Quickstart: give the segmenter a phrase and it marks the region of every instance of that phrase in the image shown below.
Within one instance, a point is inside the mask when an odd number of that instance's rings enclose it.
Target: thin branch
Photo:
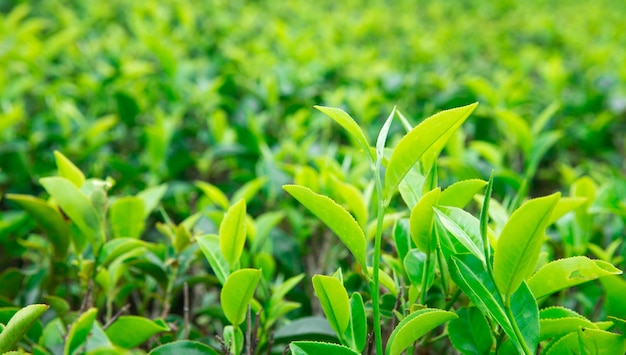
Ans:
[[[94,284],[93,279],[89,279],[87,289],[79,310],[79,315],[83,313],[88,309],[90,304],[91,304],[91,295],[93,290]]]
[[[121,308],[104,326],[103,324],[103,329],[105,330],[112,324],[122,315],[128,311],[131,305],[129,304],[127,304]]]
[[[184,318],[183,339],[187,339],[189,335],[190,329],[190,314],[189,291],[188,284],[186,281],[183,286],[183,291],[184,303],[183,308]]]
[[[246,335],[246,355],[252,355],[252,331],[251,308],[250,304],[248,304],[247,309],[247,314]]]

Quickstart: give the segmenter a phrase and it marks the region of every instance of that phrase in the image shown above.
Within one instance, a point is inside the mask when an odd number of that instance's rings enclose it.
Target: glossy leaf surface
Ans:
[[[339,336],[343,335],[349,325],[351,316],[350,307],[350,303],[347,292],[340,280],[334,277],[322,275],[314,275],[312,280],[315,293],[320,301],[323,311],[331,326]]]
[[[227,279],[220,293],[220,298],[223,311],[228,320],[234,325],[239,325],[244,321],[247,308],[254,295],[257,286],[261,278],[261,271],[256,269],[242,269],[232,273]]]
[[[244,200],[238,200],[240,201],[230,207],[226,213],[220,225],[219,231],[220,249],[225,260],[231,265],[235,264],[239,259],[243,250],[246,239],[246,225],[245,221],[246,217],[246,205]]]
[[[437,309],[423,309],[412,313],[403,319],[392,332],[388,340],[386,352],[389,355],[399,355],[410,345],[434,328],[457,317],[455,313]]]

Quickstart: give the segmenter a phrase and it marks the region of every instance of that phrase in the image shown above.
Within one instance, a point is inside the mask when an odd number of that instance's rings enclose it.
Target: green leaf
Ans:
[[[0,333],[0,353],[4,353],[12,350],[27,332],[44,313],[48,310],[49,306],[42,304],[34,304],[22,308],[13,315],[9,321],[4,327]]]
[[[276,302],[280,302],[287,293],[295,287],[305,276],[305,274],[299,274],[288,279],[278,284],[275,288],[272,293],[271,300]]]
[[[626,295],[626,280],[619,276],[607,276],[599,279],[605,292],[605,302],[604,309],[608,315],[624,319],[626,319],[626,302],[624,302],[624,295]]]
[[[540,332],[539,313],[538,306],[535,299],[526,282],[522,282],[521,286],[518,289],[511,297],[511,309],[514,319],[517,324],[525,342],[529,349],[537,349]]]
[[[230,274],[230,267],[220,252],[219,245],[220,240],[218,236],[209,234],[195,238],[200,248],[220,283],[223,285]]]
[[[360,126],[357,124],[351,116],[341,109],[321,106],[313,106],[318,110],[322,112],[331,118],[337,123],[345,129],[348,134],[352,137],[363,151],[367,154],[369,154],[371,160],[375,162],[375,158],[372,154],[369,148],[370,147],[366,137]]]
[[[409,219],[403,218],[397,220],[393,230],[393,234],[396,248],[398,255],[398,259],[402,262],[411,248],[412,246],[410,234],[410,223]]]
[[[293,196],[297,200],[308,209],[333,231],[348,248],[360,264],[367,276],[366,251],[366,240],[363,231],[352,215],[344,208],[328,197],[314,192],[307,187],[295,185],[284,185],[283,189]]]
[[[408,276],[411,284],[417,287],[422,287],[423,276],[427,255],[418,249],[411,249],[409,251],[404,259],[403,265]],[[429,264],[428,274],[428,278],[426,281],[426,288],[428,288],[432,285],[434,278],[434,273],[435,263],[431,261]],[[428,290],[422,290],[425,292]]]
[[[105,243],[100,252],[98,256],[98,261],[99,265],[106,266],[112,262],[117,258],[122,255],[130,251],[138,248],[149,247],[150,244],[144,241],[136,239],[130,238],[116,238],[118,239],[111,240]]]
[[[388,163],[385,175],[385,196],[388,200],[391,195],[404,177],[415,163],[419,161],[426,152],[440,153],[434,150],[440,150],[448,139],[462,124],[476,107],[477,103],[470,105],[443,111],[436,114],[425,120],[403,137],[393,151]]]
[[[48,303],[57,315],[57,316],[62,317],[67,314],[70,310],[71,308],[69,303],[64,299],[63,298],[51,295],[46,295],[45,297],[44,295],[44,300]]]
[[[237,326],[244,321],[248,305],[252,299],[256,288],[262,276],[261,271],[256,269],[242,269],[232,273],[227,279],[221,291],[220,296],[222,308],[226,317],[233,325]]]
[[[180,340],[161,345],[153,349],[149,353],[149,355],[167,355],[174,354],[197,355],[218,355],[219,353],[212,348],[202,343],[196,341],[184,340]]]
[[[276,344],[287,343],[291,341],[303,340],[326,341],[330,342],[337,341],[337,335],[328,322],[326,318],[319,316],[313,316],[311,317],[307,317],[299,318],[278,328],[274,334]]]
[[[557,204],[552,212],[548,225],[552,224],[568,213],[575,210],[584,204],[587,200],[586,198],[576,197],[562,197]]]
[[[473,198],[475,194],[481,191],[487,185],[486,181],[478,179],[470,179],[457,182],[451,185],[442,192],[439,201],[439,205],[462,208],[466,206]]]
[[[391,124],[395,115],[396,108],[394,108],[384,123],[379,132],[376,143],[376,161],[381,167],[384,156],[384,151],[386,142]]]
[[[85,181],[85,177],[82,171],[75,166],[72,162],[59,151],[54,151],[56,163],[60,176],[68,180],[78,188],[80,188]]]
[[[11,194],[7,194],[6,198],[13,201],[26,211],[41,226],[48,236],[54,248],[55,256],[59,259],[63,259],[67,254],[70,241],[69,234],[69,225],[58,210],[45,201],[36,197],[25,195]]]
[[[400,355],[406,348],[428,332],[438,326],[457,317],[455,313],[437,309],[422,309],[412,313],[403,319],[392,332],[387,343],[386,355]]]
[[[502,231],[495,250],[493,269],[496,284],[503,296],[507,297],[515,292],[522,282],[532,274],[537,263],[541,246],[543,242],[544,232],[552,212],[560,197],[560,192],[545,197],[529,200],[514,212],[504,227]]]
[[[268,178],[266,177],[258,177],[248,182],[239,188],[233,195],[231,201],[233,202],[238,201],[244,199],[248,204],[258,192],[267,182]]]
[[[471,254],[460,254],[451,256],[448,263],[451,278],[476,306],[478,306],[484,314],[490,314],[493,319],[499,324],[510,338],[517,339],[515,332],[505,312],[504,305],[494,282],[484,268],[484,266],[480,260]]]
[[[541,341],[554,338],[559,338],[573,332],[577,331],[580,327],[597,329],[597,326],[587,319],[581,316],[577,316],[573,317],[565,317],[553,319],[540,319],[540,336],[539,340]]]
[[[231,266],[238,262],[243,250],[246,238],[246,227],[245,223],[246,211],[246,205],[245,200],[239,200],[238,202],[230,207],[224,216],[219,229],[220,249],[224,258]]]
[[[64,355],[73,355],[79,351],[88,338],[97,314],[97,308],[91,308],[81,315],[72,325],[68,333],[65,344],[64,351]]]
[[[294,355],[317,355],[321,354],[330,355],[358,355],[358,353],[344,346],[336,344],[319,342],[307,341],[297,341],[291,343],[290,346],[291,353]]]
[[[214,203],[221,208],[227,210],[230,204],[228,199],[223,192],[213,185],[202,181],[195,181],[195,185],[204,192],[204,194],[208,197],[210,201]]]
[[[144,200],[138,197],[123,197],[116,200],[111,205],[109,210],[110,222],[114,238],[125,237],[139,239],[144,228],[145,205]]]
[[[482,238],[480,234],[480,221],[466,211],[456,207],[450,207],[441,206],[433,208],[437,218],[437,223],[439,223],[459,242],[471,253],[485,263],[484,247]]]
[[[622,354],[626,352],[626,338],[621,335],[599,329],[579,328],[577,332],[580,344],[580,353],[589,354]]]
[[[367,338],[367,318],[366,318],[364,302],[360,293],[354,292],[350,299],[350,323],[345,333],[345,337],[351,348],[357,352],[361,353],[365,347]]]
[[[158,205],[161,200],[167,189],[167,184],[162,184],[157,186],[151,187],[143,190],[136,196],[144,201],[144,214],[143,219],[145,220],[150,214]]]
[[[320,301],[323,310],[331,326],[341,339],[348,326],[350,321],[350,303],[347,292],[339,279],[333,277],[322,275],[314,275],[312,281],[315,293]]]
[[[229,344],[230,355],[240,355],[243,349],[244,337],[242,332],[239,327],[233,327],[232,325],[224,326],[223,333],[223,339],[225,344]]]
[[[605,276],[621,274],[623,272],[609,263],[599,260],[592,260],[583,256],[577,256],[553,261],[545,265],[540,269],[528,280],[528,284],[533,294],[538,299],[564,289]]]
[[[120,316],[117,320],[110,325],[105,331],[107,336],[113,344],[126,349],[134,348],[140,345],[146,341],[152,336],[159,333],[169,331],[169,328],[151,320],[143,317],[135,316]]]
[[[460,308],[456,313],[458,318],[450,321],[448,325],[448,336],[455,349],[465,355],[472,354],[489,354],[494,341],[489,324],[479,308],[476,307]]]
[[[105,239],[99,215],[89,199],[86,195],[72,184],[69,180],[59,177],[49,177],[40,179],[41,183],[46,190],[54,199],[63,210],[68,217],[73,221],[87,239],[94,244],[94,249],[99,249]]]
[[[411,237],[416,246],[422,251],[427,254],[431,252],[432,246],[435,240],[432,228],[434,211],[433,210],[433,206],[437,204],[441,194],[440,188],[437,188],[423,195],[421,199],[417,203],[411,210],[410,221],[410,229]]]
[[[368,219],[368,207],[360,191],[354,186],[348,183],[345,183],[335,178],[334,177],[331,181],[333,185],[333,195],[338,198],[338,202],[344,203],[353,214],[359,225],[362,229],[366,226]]]

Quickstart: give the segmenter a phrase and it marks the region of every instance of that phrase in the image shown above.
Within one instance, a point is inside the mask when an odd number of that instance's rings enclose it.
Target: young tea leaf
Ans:
[[[451,342],[456,350],[464,354],[489,354],[494,341],[489,324],[480,310],[476,307],[460,308],[456,313],[458,318],[450,321],[448,325],[448,334]]]
[[[333,277],[322,275],[314,275],[312,280],[315,293],[320,301],[323,310],[331,326],[341,339],[348,326],[350,321],[350,304],[347,292],[339,279]]]
[[[332,355],[358,355],[358,353],[344,346],[336,344],[319,342],[307,341],[297,341],[291,343],[289,347],[292,355],[317,355],[321,354]]]
[[[553,261],[545,265],[540,269],[528,280],[528,284],[534,296],[538,299],[564,289],[608,275],[617,275],[623,272],[609,263],[599,260],[592,260],[583,256],[577,256]]]
[[[104,331],[111,342],[117,346],[127,349],[135,348],[145,342],[152,336],[159,333],[169,331],[169,328],[144,317],[134,316],[121,316]]]
[[[307,187],[295,185],[284,185],[283,188],[315,215],[335,233],[351,252],[360,264],[367,276],[366,251],[366,240],[363,231],[352,215],[346,209],[339,205],[331,199],[323,195],[315,193]]]
[[[206,235],[195,238],[200,248],[216,276],[219,282],[223,285],[230,274],[230,267],[222,255],[219,248],[219,237],[216,235]]]
[[[529,349],[537,349],[540,334],[539,323],[539,312],[537,303],[526,282],[522,282],[522,283],[515,293],[511,297],[511,310],[514,319],[510,321],[516,322],[521,333],[524,341]]]
[[[434,213],[433,206],[436,205],[441,195],[440,187],[433,190],[423,195],[422,197],[411,210],[410,221],[410,229],[411,237],[416,246],[422,251],[427,254],[431,252],[432,247],[434,243],[434,233],[432,232],[433,218]]]
[[[251,301],[254,295],[255,290],[262,276],[261,271],[256,269],[242,269],[232,273],[227,279],[220,293],[220,297],[222,308],[226,317],[233,325],[237,326],[244,321],[248,305]]]
[[[245,222],[246,212],[246,205],[245,200],[240,200],[230,207],[224,216],[219,229],[220,249],[225,260],[231,265],[233,265],[238,262],[243,250],[246,238],[246,226]]]
[[[504,227],[502,231],[495,250],[493,268],[496,285],[502,294],[507,297],[515,292],[525,278],[530,276],[534,269],[538,259],[541,246],[543,242],[544,232],[552,212],[560,197],[560,192],[545,197],[529,200],[514,212]]]
[[[351,116],[341,109],[321,106],[313,106],[318,110],[322,112],[331,118],[345,129],[356,142],[359,146],[370,158],[374,163],[375,159],[370,150],[368,141],[364,133],[358,124],[354,120]]]
[[[85,180],[85,177],[81,170],[76,167],[72,162],[59,151],[54,151],[56,163],[60,176],[67,179],[73,183],[77,188],[81,187]]]
[[[357,352],[361,353],[365,347],[367,338],[367,321],[363,299],[360,293],[354,292],[350,299],[350,323],[345,333],[345,337],[351,348]]]
[[[86,342],[97,315],[97,308],[91,308],[81,315],[72,325],[67,335],[64,351],[64,355],[74,355],[83,345]]]
[[[13,349],[15,346],[40,317],[48,310],[49,306],[42,304],[33,304],[25,307],[16,312],[0,332],[0,353],[6,353]]]
[[[392,332],[387,343],[386,354],[391,355],[400,355],[406,348],[432,329],[450,320],[457,318],[455,313],[437,309],[422,309],[412,313],[403,319]]]
[[[432,148],[442,148],[447,140],[462,124],[476,107],[476,103],[470,105],[443,111],[436,114],[430,117],[425,120],[403,137],[393,151],[386,170],[385,177],[385,196],[387,200],[395,190],[401,181],[415,163],[421,159],[424,154]],[[432,151],[433,154],[438,152]]]
[[[459,208],[440,206],[434,208],[437,219],[437,223],[439,223],[459,242],[471,253],[485,263],[485,259],[483,241],[480,234],[480,221],[467,212]]]
[[[109,210],[110,222],[114,238],[126,237],[131,238],[140,238],[142,232],[144,228],[145,204],[141,198],[135,197],[123,197],[116,200],[111,205]]]
[[[442,192],[439,202],[439,205],[463,208],[473,199],[474,195],[487,186],[487,182],[479,179],[470,179],[457,182],[451,185]]]

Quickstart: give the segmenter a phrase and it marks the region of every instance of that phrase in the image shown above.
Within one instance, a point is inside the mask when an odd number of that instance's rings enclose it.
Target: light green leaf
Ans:
[[[137,316],[121,316],[107,328],[105,332],[110,341],[117,346],[127,349],[135,348],[149,339],[150,337],[159,333],[169,331],[169,328],[163,325],[146,318]]]
[[[230,267],[222,255],[219,248],[219,236],[210,234],[195,238],[202,252],[209,263],[219,282],[223,285],[230,274]]]
[[[248,305],[252,299],[256,288],[262,276],[261,271],[256,269],[242,269],[232,273],[227,279],[221,291],[220,296],[222,308],[226,317],[233,325],[237,326],[244,321]]]
[[[98,214],[88,197],[68,180],[60,177],[48,177],[40,179],[41,183],[46,190],[54,199],[63,210],[68,217],[73,221],[88,240],[95,244],[93,249],[99,249],[99,246],[103,243],[105,238],[100,219]]]
[[[387,344],[386,353],[389,355],[400,355],[406,348],[432,329],[450,320],[457,318],[455,313],[437,309],[422,309],[412,313],[401,321],[393,331],[390,336]]]
[[[297,341],[293,342],[289,345],[292,355],[317,355],[321,354],[332,355],[359,355],[358,353],[344,346],[336,344],[319,342],[307,341]]]
[[[561,317],[563,318],[551,319],[540,319],[540,341],[555,338],[559,338],[569,333],[574,332],[580,327],[594,329],[598,329],[592,322],[582,317]]]
[[[117,258],[122,255],[132,250],[140,248],[147,248],[150,244],[144,241],[132,238],[116,238],[118,239],[111,240],[105,243],[101,250],[98,256],[98,265],[106,266],[112,262]]]
[[[374,163],[375,158],[369,148],[370,147],[366,137],[362,129],[354,120],[351,116],[341,109],[321,106],[314,106],[314,107],[328,116],[345,129],[348,134],[352,137],[363,151],[370,156],[370,158]]]
[[[223,339],[225,343],[230,345],[229,349],[231,355],[240,355],[243,349],[244,337],[243,333],[239,327],[233,327],[232,325],[224,326],[223,335]]]
[[[60,176],[72,182],[77,188],[81,187],[85,180],[85,177],[81,170],[76,167],[72,162],[59,151],[54,151],[56,163]]]
[[[151,187],[144,190],[137,194],[137,197],[142,199],[144,202],[144,220],[149,216],[152,211],[156,208],[161,200],[167,189],[167,184],[162,184],[157,186]]]
[[[425,120],[403,137],[393,151],[386,170],[385,177],[385,196],[388,200],[391,195],[404,177],[415,163],[421,159],[424,154],[432,148],[442,148],[447,140],[462,124],[476,107],[476,103],[470,105],[443,111],[436,114]]]
[[[307,187],[295,185],[284,185],[283,188],[315,215],[335,233],[351,252],[360,264],[365,273],[367,273],[366,254],[366,242],[364,233],[352,215],[344,208],[328,197],[314,192]]]
[[[350,304],[347,292],[339,279],[333,277],[322,275],[314,275],[312,281],[315,292],[320,301],[323,310],[331,326],[341,339],[348,326],[350,321]]]
[[[545,265],[534,274],[528,281],[528,285],[537,299],[541,298],[563,289],[567,288],[608,275],[617,275],[623,273],[609,263],[599,260],[592,260],[583,256],[577,256],[553,261]]]
[[[427,254],[430,253],[435,239],[432,229],[434,212],[432,207],[437,204],[441,194],[440,188],[437,188],[423,195],[421,199],[417,203],[411,210],[410,221],[410,231],[411,237],[416,246],[422,251]]]
[[[448,332],[449,338],[455,349],[465,355],[474,354],[476,355],[489,354],[494,341],[489,324],[479,308],[476,307],[460,308],[456,313],[458,318],[450,321],[448,325]]]
[[[486,181],[478,179],[471,179],[467,180],[459,181],[451,185],[442,192],[439,201],[439,205],[462,208],[466,206],[473,198],[475,194],[481,191],[487,185]]]
[[[13,315],[9,321],[4,327],[0,333],[0,353],[4,353],[12,350],[27,332],[44,313],[48,310],[49,306],[42,304],[34,304],[22,308]]]
[[[149,355],[167,355],[174,354],[197,355],[218,355],[218,352],[206,345],[202,343],[195,341],[184,340],[180,340],[161,345],[153,349],[149,353]]]
[[[439,223],[469,251],[475,256],[485,263],[484,247],[482,238],[480,232],[480,221],[466,211],[456,207],[450,207],[440,206],[434,208],[437,219],[437,223]]]
[[[244,199],[248,204],[263,186],[267,183],[268,179],[267,177],[258,177],[248,182],[242,186],[234,193],[232,197],[231,202],[235,202]]]
[[[64,355],[73,355],[79,351],[87,340],[93,324],[97,315],[97,308],[91,308],[81,315],[72,325],[68,333],[65,344],[64,351]]]
[[[145,205],[144,200],[138,197],[130,197],[123,197],[116,200],[111,205],[109,210],[110,222],[114,238],[125,237],[139,239],[144,228]]]
[[[47,202],[33,196],[13,194],[7,194],[6,198],[14,202],[27,211],[29,215],[39,223],[49,237],[54,249],[55,256],[61,259],[66,257],[70,241],[69,234],[69,223],[65,221],[61,213]]]
[[[514,212],[504,227],[502,231],[495,250],[493,269],[496,284],[503,295],[507,297],[515,292],[524,279],[528,278],[533,272],[539,257],[540,249],[543,242],[544,232],[552,212],[560,197],[560,192],[545,197],[529,200]]]
[[[279,283],[273,290],[271,300],[275,302],[280,302],[286,294],[296,286],[305,276],[305,274],[299,274]]]
[[[562,197],[557,204],[552,212],[548,225],[552,224],[568,213],[576,209],[581,206],[586,202],[587,198],[573,197]]]
[[[213,185],[202,181],[195,181],[194,183],[196,187],[198,187],[209,199],[212,202],[222,209],[227,210],[230,204],[228,199],[226,195],[219,189]]]
[[[246,205],[245,200],[240,200],[230,207],[225,214],[219,229],[220,249],[225,260],[231,265],[233,265],[238,262],[243,250],[246,238],[246,228],[245,224],[246,210]]]
[[[394,117],[395,115],[396,109],[395,107],[384,123],[379,132],[376,143],[376,160],[381,167],[384,156],[384,151],[386,142],[388,135],[389,130]]]
[[[338,202],[345,204],[353,214],[359,225],[362,229],[366,226],[368,219],[368,207],[360,191],[354,186],[348,183],[343,182],[336,178],[331,179],[333,186],[333,193],[335,197],[337,197]]]
[[[367,318],[366,318],[364,302],[360,293],[354,292],[350,299],[350,323],[345,333],[345,337],[353,350],[357,352],[361,353],[365,347],[367,338]]]

